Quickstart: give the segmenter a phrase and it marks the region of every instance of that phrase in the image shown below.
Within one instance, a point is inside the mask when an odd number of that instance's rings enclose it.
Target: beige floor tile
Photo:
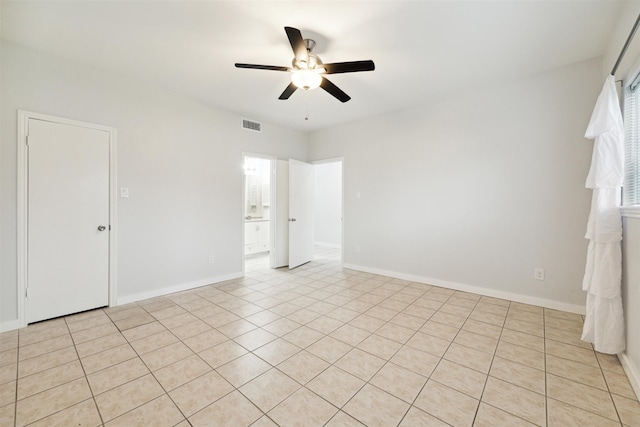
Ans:
[[[85,377],[75,380],[18,401],[16,405],[16,426],[23,426],[70,407],[91,397],[91,393]]]
[[[98,371],[130,359],[138,356],[128,343],[83,358],[80,360],[87,375]]]
[[[65,334],[31,344],[25,345],[21,344],[19,350],[19,360],[22,361],[34,357],[43,355],[50,352],[73,346],[74,344],[70,334]]]
[[[387,323],[376,331],[375,334],[402,344],[404,344],[415,334],[415,330],[391,323]]]
[[[366,427],[354,418],[342,411],[338,411],[324,427]]]
[[[495,326],[475,320],[468,318],[462,328],[463,330],[486,336],[497,339],[499,339],[503,330],[501,327]]]
[[[400,310],[396,310],[388,308],[383,307],[379,305],[373,307],[364,313],[367,315],[383,320],[387,322],[398,314]]]
[[[345,324],[345,323],[339,320],[329,317],[325,315],[318,318],[306,324],[306,326],[324,334],[329,334]]]
[[[572,380],[584,384],[607,391],[607,386],[603,375],[601,369],[576,362],[566,359],[556,357],[552,355],[546,355],[546,372]]]
[[[608,370],[620,374],[625,374],[625,373],[619,360],[617,355],[612,355],[595,352],[597,358],[600,366],[604,370]]]
[[[80,361],[76,360],[71,362],[48,369],[20,379],[17,390],[17,399],[20,400],[35,394],[58,386],[79,378],[83,378],[84,374]]]
[[[360,390],[365,383],[364,381],[334,366],[330,366],[307,384],[306,387],[334,405],[340,408]]]
[[[480,310],[477,307],[469,316],[469,318],[483,323],[487,323],[495,326],[502,327],[504,326],[506,315],[495,314]]]
[[[56,323],[47,322],[36,325],[30,325],[26,328],[20,330],[20,346],[32,344],[58,337],[69,335],[69,330],[62,318]],[[41,328],[37,328],[36,326],[42,326]]]
[[[251,427],[278,427],[278,425],[265,415],[260,418],[255,423],[251,424]]]
[[[366,425],[372,427],[381,427],[399,424],[409,408],[409,404],[374,386],[367,384],[344,406],[343,411],[349,414]]]
[[[234,391],[190,417],[189,420],[194,427],[227,426],[247,426],[251,424],[262,416],[262,412],[254,405],[237,391]]]
[[[97,395],[130,381],[141,377],[149,373],[149,370],[140,358],[132,358],[127,361],[117,364],[105,369],[89,374],[87,377],[89,384],[94,395]]]
[[[196,354],[164,367],[154,372],[154,375],[158,381],[166,391],[172,390],[212,370],[212,368]]]
[[[300,383],[305,384],[327,368],[330,364],[318,357],[306,351],[301,351],[280,364],[276,367]]]
[[[333,363],[339,359],[352,349],[353,347],[329,336],[326,336],[308,347],[305,350],[319,357],[329,363]]]
[[[456,336],[460,330],[459,328],[442,323],[437,322],[433,320],[429,320],[420,328],[420,332],[443,339],[450,342],[453,341]]]
[[[263,326],[262,328],[267,331],[279,337],[281,337],[303,325],[297,322],[287,318],[280,318],[276,320]],[[274,316],[278,316],[273,313],[270,313]]]
[[[462,345],[476,349],[485,352],[490,353],[494,353],[497,346],[498,340],[493,338],[467,331],[461,330],[455,338],[453,342]]]
[[[160,322],[156,321],[142,325],[126,330],[121,333],[129,342],[136,340],[159,333],[165,331],[166,329]]]
[[[533,368],[499,357],[495,357],[492,364],[490,372],[491,376],[541,394],[545,394],[546,386],[545,372],[544,371]]]
[[[370,383],[383,390],[411,404],[427,381],[427,378],[414,372],[392,363],[386,363],[370,381]]]
[[[613,420],[618,419],[610,394],[604,391],[566,379],[551,374],[547,374],[547,396],[549,397],[594,413]]]
[[[410,315],[402,312],[389,321],[389,323],[402,326],[410,329],[415,331],[421,328],[425,324],[426,320],[421,317],[415,316]]]
[[[217,368],[241,356],[245,355],[248,351],[238,344],[230,340],[217,345],[198,353],[200,357],[208,363],[212,368]]]
[[[453,327],[458,328],[458,329],[462,327],[468,317],[465,314],[464,316],[448,313],[442,311],[438,311],[429,319],[436,322],[446,324]]]
[[[245,320],[247,320],[259,327],[263,327],[281,318],[280,316],[268,310],[263,310],[259,312],[246,317],[245,316]],[[266,329],[273,333],[276,332]]]
[[[620,427],[620,423],[600,416],[588,411],[561,402],[554,399],[547,398],[547,413],[548,427]]]
[[[84,342],[109,335],[119,332],[118,328],[112,323],[107,323],[90,328],[79,331],[71,333],[74,343],[77,345]]]
[[[475,399],[446,386],[433,381],[429,380],[414,403],[414,406],[447,423],[453,426],[468,427],[472,425],[479,401]]]
[[[120,332],[109,335],[92,340],[84,342],[76,346],[76,350],[80,358],[89,356],[127,343],[127,341]]]
[[[473,427],[497,427],[501,426],[516,427],[534,427],[535,425],[521,418],[485,403],[481,401]]]
[[[474,311],[478,312],[482,312],[496,315],[501,316],[505,318],[508,312],[508,303],[507,306],[498,305],[485,301],[481,299],[474,309]]]
[[[366,314],[362,314],[348,323],[350,325],[367,331],[371,333],[375,332],[375,331],[381,327],[386,323],[384,320],[373,317]]]
[[[499,357],[518,363],[537,369],[544,370],[545,368],[545,354],[528,348],[500,341],[495,354]]]
[[[185,419],[184,417],[168,396],[163,395],[124,414],[106,423],[105,427],[114,427],[119,426],[123,427],[138,426],[172,427]]]
[[[183,359],[191,356],[195,353],[181,342],[175,342],[175,343],[162,347],[150,352],[142,354],[140,357],[145,363],[151,371],[155,371]]]
[[[189,417],[234,390],[234,387],[219,374],[215,371],[211,371],[169,392],[169,395],[184,414]]]
[[[484,352],[454,343],[452,343],[443,357],[445,359],[484,373],[488,373],[490,368],[493,357],[493,354]]]
[[[437,337],[425,334],[421,332],[417,332],[406,344],[408,346],[431,354],[440,357],[442,357],[451,344],[451,342]]]
[[[275,421],[280,427],[309,427],[322,426],[337,413],[338,409],[314,393],[305,388],[301,388],[296,392],[269,412],[267,415]]]
[[[0,367],[0,384],[4,384],[13,381],[17,380],[18,363],[6,365]]]
[[[541,312],[533,312],[511,308],[507,314],[507,320],[523,321],[540,325],[544,325],[544,314]]]
[[[443,359],[435,370],[431,375],[431,379],[472,397],[479,400],[481,396],[487,380],[487,375],[464,366]]]
[[[256,405],[260,409],[266,413],[295,392],[302,386],[295,381],[277,369],[273,368],[240,387],[239,391]]]
[[[181,314],[186,313],[186,310],[172,302],[168,306],[151,311],[151,313],[156,319],[161,320]]]
[[[566,319],[562,319],[555,317],[548,317],[545,322],[545,325],[549,326],[554,328],[567,330],[572,332],[576,334],[581,334],[583,326],[583,322],[582,321]]]
[[[348,353],[335,363],[336,366],[365,381],[367,381],[373,377],[381,367],[385,364],[385,360],[356,348],[355,348]]]
[[[320,332],[310,328],[306,326],[303,326],[283,336],[284,339],[301,348],[305,348],[317,341],[325,336],[324,334]]]
[[[424,376],[429,377],[439,362],[440,358],[419,350],[404,345],[391,359],[391,362]]]
[[[181,340],[185,340],[196,335],[212,330],[211,326],[205,322],[199,319],[195,320],[195,321],[176,327],[170,329],[173,334]]]
[[[545,342],[545,352],[552,355],[595,367],[599,367],[600,366],[594,350],[579,347],[568,344],[566,344],[556,341],[547,339]]]
[[[252,351],[268,343],[277,339],[277,336],[261,328],[258,328],[239,336],[234,338],[234,341],[246,348],[248,350]]]
[[[610,392],[614,394],[632,399],[637,399],[634,391],[626,375],[622,375],[611,371],[602,370]]]
[[[331,333],[330,336],[352,346],[356,346],[365,339],[371,334],[370,332],[353,326],[349,324],[346,324]]]
[[[505,329],[509,329],[528,334],[540,337],[545,337],[545,328],[543,324],[527,322],[527,321],[514,320],[507,317],[504,326]]]
[[[546,422],[546,401],[545,396],[492,377],[489,377],[482,397],[482,401],[526,420],[537,425],[544,427]]]
[[[580,339],[580,334],[576,334],[575,332],[566,330],[549,327],[545,327],[544,336],[545,338],[563,343],[572,345],[588,349],[592,349],[591,344],[585,342]]]
[[[129,329],[156,321],[155,317],[154,317],[146,312],[130,317],[124,318],[120,320],[116,320],[113,322],[120,331],[128,330]]]
[[[142,355],[178,342],[179,340],[170,330],[162,330],[161,332],[138,339],[130,342],[130,344],[139,355]]]
[[[271,368],[269,364],[251,353],[249,353],[235,359],[228,363],[217,368],[216,369],[226,380],[236,387],[239,387]]]
[[[182,341],[194,352],[198,353],[228,340],[226,336],[216,330],[213,329],[188,338]]]
[[[281,338],[279,338],[259,348],[253,352],[256,355],[274,366],[279,364],[302,350],[298,347]]]
[[[414,406],[412,406],[407,413],[398,427],[450,427],[450,425],[427,413],[419,409]]]
[[[191,322],[195,322],[199,320],[196,316],[188,312],[185,312],[180,314],[162,319],[159,321],[168,329],[172,329],[187,324]]]
[[[367,338],[356,347],[381,358],[385,360],[389,360],[402,346],[402,344],[392,340],[373,334]]]
[[[500,337],[500,341],[517,345],[541,352],[545,352],[545,342],[544,338],[526,333],[504,328]]]
[[[47,353],[28,359],[21,361],[18,366],[18,374],[19,378],[28,376],[77,360],[78,358],[76,351],[74,347],[67,347]]]
[[[15,402],[16,398],[17,381],[12,381],[0,385],[0,407],[2,407]]]
[[[620,418],[625,425],[631,427],[640,427],[640,402],[636,399],[629,399],[621,396],[613,395],[613,399]]]
[[[94,400],[90,398],[44,418],[34,423],[29,425],[29,427],[66,427],[72,425],[92,427],[102,426],[102,422]]]
[[[340,321],[344,323],[351,321],[357,317],[361,314],[360,312],[341,307],[340,307],[328,313],[327,312],[327,316]]]
[[[96,403],[105,423],[163,395],[164,391],[160,385],[151,374],[145,376],[129,382],[95,397]]]

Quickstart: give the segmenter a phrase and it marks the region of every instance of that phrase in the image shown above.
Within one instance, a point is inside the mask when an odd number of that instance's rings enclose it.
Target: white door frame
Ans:
[[[276,172],[276,163],[277,157],[268,155],[249,152],[242,152],[242,170],[242,205],[241,216],[242,220],[241,237],[241,249],[242,271],[242,275],[245,275],[245,252],[244,248],[245,242],[245,223],[244,219],[245,215],[246,191],[244,169],[244,163],[246,157],[265,159],[270,161],[270,210],[269,231],[270,235],[269,244],[270,268],[273,269],[275,264],[275,236],[276,230],[274,213],[276,210],[276,192],[275,188]]]
[[[344,195],[345,193],[344,189],[345,179],[345,162],[344,157],[334,157],[336,158],[331,158],[313,161],[310,163],[314,165],[326,163],[335,163],[340,162],[342,170],[341,177],[341,239],[340,262],[342,265],[344,262],[344,240],[345,218],[345,199]]]
[[[117,306],[117,277],[116,273],[117,249],[117,229],[116,166],[117,158],[116,154],[117,136],[116,128],[21,110],[18,110],[17,165],[17,284],[18,320],[21,327],[27,326],[26,319],[27,302],[26,293],[28,270],[27,256],[28,252],[28,209],[28,159],[27,150],[28,124],[30,119],[34,119],[104,131],[109,133],[109,214],[110,220],[109,247],[109,275],[108,279],[109,291],[109,306]]]

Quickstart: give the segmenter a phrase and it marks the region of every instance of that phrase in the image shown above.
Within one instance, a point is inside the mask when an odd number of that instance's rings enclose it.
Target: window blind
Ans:
[[[624,206],[636,206],[640,205],[640,103],[640,79],[636,79],[633,83],[625,88],[624,99],[625,152],[625,176],[623,194],[623,202]]]

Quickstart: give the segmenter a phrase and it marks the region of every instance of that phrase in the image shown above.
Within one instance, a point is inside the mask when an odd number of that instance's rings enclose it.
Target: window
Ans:
[[[640,74],[624,90],[624,115],[625,137],[625,177],[623,195],[624,206],[640,206]]]

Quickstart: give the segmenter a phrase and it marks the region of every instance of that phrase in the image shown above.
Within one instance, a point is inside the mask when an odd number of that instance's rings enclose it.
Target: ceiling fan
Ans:
[[[303,38],[300,30],[290,27],[284,28],[294,53],[291,67],[236,63],[235,67],[239,68],[269,70],[291,72],[291,82],[279,97],[280,100],[286,100],[299,88],[309,90],[320,87],[343,103],[348,101],[352,98],[326,78],[324,75],[331,74],[371,71],[375,69],[374,61],[368,60],[323,64],[320,58],[311,52],[316,44],[314,40]]]

